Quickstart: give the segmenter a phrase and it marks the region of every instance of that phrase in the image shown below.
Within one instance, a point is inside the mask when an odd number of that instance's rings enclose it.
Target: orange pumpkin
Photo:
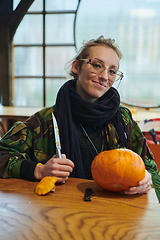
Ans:
[[[91,170],[94,181],[101,187],[107,190],[117,192],[127,190],[129,189],[129,187],[137,186],[138,182],[144,178],[145,176],[145,166],[143,161],[139,155],[132,151],[128,149],[124,149],[120,148],[121,149],[116,149],[112,150],[104,151],[98,154],[94,159],[91,166]]]

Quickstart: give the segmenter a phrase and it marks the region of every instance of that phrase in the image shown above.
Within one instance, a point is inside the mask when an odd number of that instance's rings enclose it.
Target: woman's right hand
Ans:
[[[57,182],[62,182],[67,180],[68,178],[68,177],[73,170],[74,166],[74,164],[71,160],[67,159],[65,154],[62,154],[62,158],[56,158],[56,155],[55,155],[44,164],[37,165],[34,171],[34,175],[37,180],[41,180],[43,177],[47,176],[58,177]]]

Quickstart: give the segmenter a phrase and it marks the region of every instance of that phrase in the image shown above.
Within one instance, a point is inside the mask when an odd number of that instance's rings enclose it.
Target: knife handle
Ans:
[[[62,158],[61,152],[60,149],[56,148],[56,157],[58,158]]]

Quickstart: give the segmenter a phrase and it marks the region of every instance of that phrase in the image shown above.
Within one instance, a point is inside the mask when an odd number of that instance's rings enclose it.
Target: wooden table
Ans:
[[[110,240],[112,239],[117,240],[121,239],[126,240],[151,240],[160,239],[160,207],[153,188],[148,194],[140,195],[128,196],[118,193],[107,192],[96,185],[94,181],[69,178],[65,184],[56,186],[56,192],[43,196],[38,196],[33,192],[38,182],[29,182],[24,180],[12,179],[0,179],[0,240],[48,240],[52,239],[57,240],[100,240],[105,239]],[[91,202],[87,202],[83,201],[85,189],[90,187],[93,189],[95,195],[91,197]]]
[[[139,109],[133,110],[135,109],[130,109],[134,120],[138,122],[140,121],[144,121],[145,119],[149,119],[147,120],[155,118],[160,118],[160,111],[152,110],[153,109],[149,110],[145,110]]]
[[[160,108],[158,108],[148,109],[148,110],[144,108],[130,107],[124,104],[121,104],[124,106],[130,109],[131,112],[134,120],[138,122],[140,121],[144,121],[146,119],[160,118]]]
[[[24,121],[33,114],[43,108],[39,108],[23,107],[19,107],[5,106],[0,106],[0,116],[2,125],[4,129],[3,131],[6,132],[10,129],[11,125],[16,121]],[[11,120],[11,124],[10,122]]]

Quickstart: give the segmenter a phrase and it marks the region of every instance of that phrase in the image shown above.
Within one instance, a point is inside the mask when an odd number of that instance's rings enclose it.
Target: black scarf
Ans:
[[[127,141],[126,136],[126,127],[121,115],[121,111],[119,107],[120,103],[120,98],[119,94],[116,89],[112,87],[101,97],[100,97],[96,103],[92,103],[84,100],[76,91],[76,80],[70,80],[63,85],[59,91],[57,97],[54,114],[57,120],[59,129],[62,151],[62,153],[65,153],[67,158],[73,161],[75,165],[74,169],[70,176],[72,177],[85,178],[82,161],[80,148],[79,143],[78,135],[76,130],[75,121],[83,124],[81,125],[97,126],[101,126],[106,123],[113,123],[119,136],[119,142],[121,146],[125,146]]]

